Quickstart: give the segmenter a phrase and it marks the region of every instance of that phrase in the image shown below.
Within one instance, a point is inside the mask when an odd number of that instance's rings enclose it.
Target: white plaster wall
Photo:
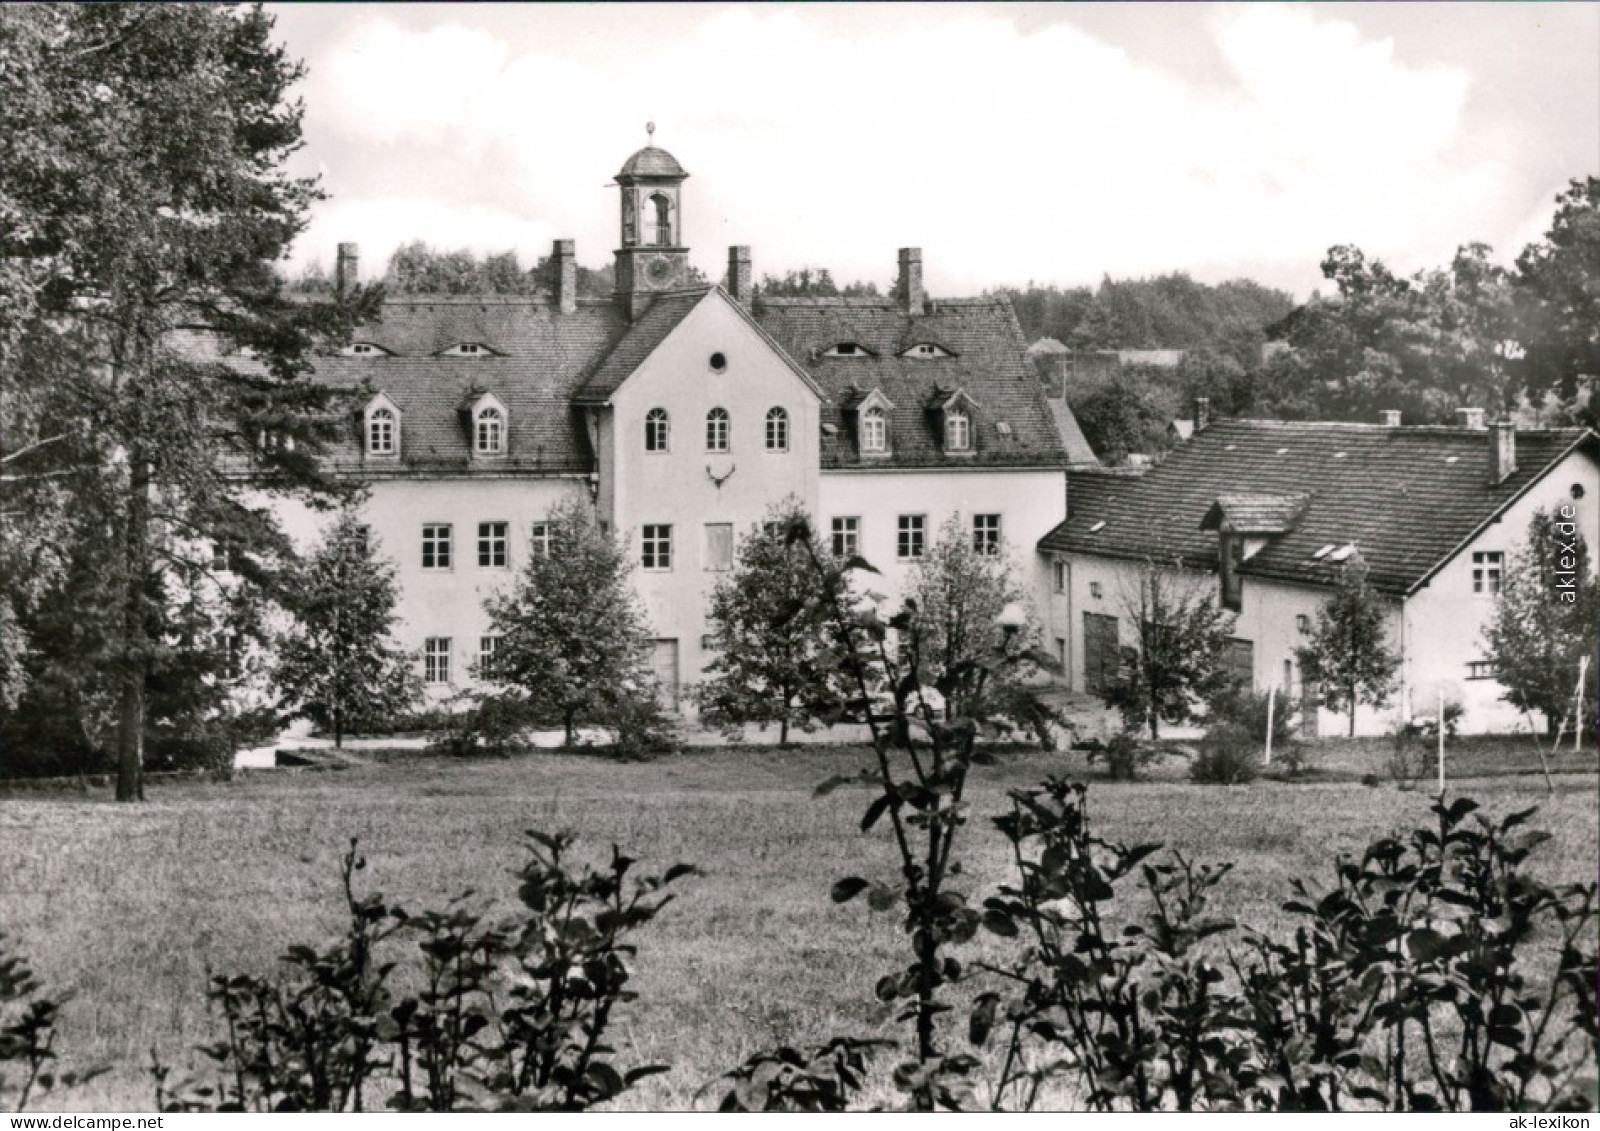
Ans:
[[[737,540],[763,518],[772,506],[792,496],[814,515],[818,498],[818,396],[727,301],[714,291],[678,325],[612,398],[614,487],[611,516],[635,563],[634,580],[657,638],[678,640],[680,683],[693,684],[707,660],[701,645],[710,590],[724,574],[706,569],[704,525],[731,522]],[[673,563],[670,572],[639,569],[641,532],[646,523],[673,526]],[[658,406],[671,413],[671,451],[656,453],[644,449],[644,416]],[[774,406],[787,408],[790,420],[789,449],[784,453],[765,449],[765,413]],[[730,413],[730,444],[727,453],[706,452],[705,416],[715,406]],[[725,371],[713,372],[708,360],[713,352],[726,355]],[[710,476],[725,477],[719,488]]]
[[[1528,524],[1537,509],[1555,510],[1568,505],[1588,545],[1593,567],[1600,543],[1600,469],[1592,457],[1577,452],[1566,459],[1472,541],[1407,602],[1405,631],[1408,642],[1408,683],[1415,715],[1433,715],[1439,687],[1443,686],[1447,699],[1456,698],[1464,705],[1463,731],[1472,733],[1526,730],[1527,724],[1520,713],[1500,698],[1504,687],[1494,679],[1468,679],[1468,663],[1484,658],[1483,630],[1493,615],[1494,598],[1472,593],[1472,553],[1484,551],[1503,551],[1507,560],[1525,545]],[[1570,492],[1575,484],[1582,488],[1583,500],[1574,500]]]
[[[820,508],[814,512],[820,536],[828,540],[833,517],[860,517],[860,555],[882,572],[866,587],[885,596],[887,608],[894,608],[904,593],[908,576],[916,563],[896,558],[899,515],[924,514],[927,544],[931,545],[950,516],[960,515],[965,533],[970,538],[972,514],[1001,514],[1001,538],[1038,615],[1043,618],[1049,602],[1049,580],[1040,569],[1036,543],[1064,518],[1065,482],[1061,470],[975,469],[942,470],[852,470],[822,472]]]
[[[585,476],[532,478],[467,476],[447,478],[374,481],[361,513],[379,553],[397,563],[400,594],[396,637],[402,646],[418,653],[417,668],[422,671],[421,650],[426,637],[443,636],[452,639],[451,684],[425,687],[429,700],[440,700],[473,683],[469,667],[477,660],[480,637],[489,632],[483,601],[491,592],[508,585],[529,557],[531,524],[544,520],[560,501],[590,499]],[[337,516],[335,512],[313,511],[297,501],[278,499],[272,505],[299,550],[308,551]],[[508,564],[504,569],[477,566],[477,527],[480,522],[507,521],[510,541]],[[450,523],[453,532],[452,567],[446,571],[422,569],[422,525],[437,522]]]

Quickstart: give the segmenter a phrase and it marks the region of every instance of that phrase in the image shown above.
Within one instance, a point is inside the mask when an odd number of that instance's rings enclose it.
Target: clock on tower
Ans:
[[[670,153],[651,144],[631,155],[615,178],[621,190],[621,244],[616,253],[616,294],[631,321],[644,311],[655,294],[682,286],[688,280],[687,248],[683,246],[680,211],[682,182],[689,176]],[[653,122],[647,128],[653,142]]]

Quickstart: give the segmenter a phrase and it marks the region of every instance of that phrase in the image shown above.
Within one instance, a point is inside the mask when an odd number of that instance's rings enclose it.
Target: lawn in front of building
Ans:
[[[893,880],[895,869],[885,831],[857,828],[869,796],[863,787],[812,797],[815,782],[866,763],[861,749],[697,749],[643,764],[544,751],[505,761],[402,760],[336,771],[254,773],[223,783],[158,784],[146,806],[117,807],[104,792],[0,795],[0,923],[50,987],[74,994],[64,1011],[57,1047],[68,1064],[112,1063],[113,1072],[49,1104],[83,1110],[148,1109],[153,1093],[144,1069],[155,1046],[167,1062],[200,1065],[191,1048],[215,1035],[203,996],[208,972],[265,972],[284,946],[328,940],[341,929],[337,861],[354,836],[369,860],[365,880],[410,906],[438,906],[468,887],[509,909],[523,829],[575,829],[585,854],[598,861],[614,841],[653,871],[684,860],[704,869],[639,941],[638,991],[614,1035],[622,1063],[666,1062],[674,1068],[629,1095],[626,1106],[680,1109],[707,1102],[699,1090],[759,1047],[842,1034],[892,1033],[888,1008],[872,1000],[875,981],[904,962],[895,914],[829,902],[831,882],[849,873]],[[1204,787],[1164,780],[1092,785],[1091,808],[1104,834],[1129,842],[1163,841],[1194,859],[1236,863],[1223,888],[1224,911],[1261,928],[1281,926],[1290,877],[1328,878],[1332,855],[1427,818],[1428,793],[1340,781],[1300,784],[1263,780],[1246,787]],[[1537,823],[1554,835],[1537,857],[1537,871],[1564,880],[1592,878],[1598,846],[1592,773],[1560,776],[1551,798],[1538,776],[1495,777],[1456,784],[1494,812],[1541,805]],[[965,833],[966,891],[984,893],[1008,875],[1003,843],[986,818],[1001,811],[1007,790],[1029,786],[1051,773],[1098,777],[1077,755],[1019,752],[976,770],[969,794],[977,817]]]

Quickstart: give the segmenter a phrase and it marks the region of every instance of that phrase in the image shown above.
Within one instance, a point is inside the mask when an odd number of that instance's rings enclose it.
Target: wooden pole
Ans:
[[[1579,673],[1575,695],[1575,706],[1574,717],[1575,721],[1573,749],[1575,753],[1581,753],[1581,738],[1583,730],[1583,724],[1584,694],[1589,656],[1586,654],[1580,657]]]
[[[1445,767],[1445,706],[1443,684],[1438,690],[1437,733],[1438,791],[1442,799],[1446,788]]]
[[[1275,684],[1269,686],[1269,695],[1267,707],[1267,715],[1264,764],[1269,767],[1272,762],[1272,751],[1274,724],[1275,692]]]

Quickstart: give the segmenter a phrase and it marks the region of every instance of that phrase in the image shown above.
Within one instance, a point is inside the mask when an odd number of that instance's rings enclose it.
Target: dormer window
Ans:
[[[476,453],[480,455],[496,455],[503,454],[505,433],[504,416],[499,408],[492,406],[484,406],[479,409],[475,415],[474,429]]]
[[[939,345],[932,343],[919,343],[911,346],[900,354],[901,357],[918,360],[941,359],[950,358],[955,356],[952,352]]]
[[[368,456],[393,457],[398,454],[401,440],[400,432],[401,420],[398,408],[387,396],[380,393],[367,404],[364,411],[363,430],[364,449]]]
[[[861,448],[863,452],[883,453],[887,451],[887,415],[881,407],[871,406],[862,415],[860,429]]]
[[[494,351],[481,343],[471,342],[462,342],[440,352],[439,356],[478,358],[494,356]]]
[[[368,416],[367,427],[367,452],[373,455],[394,455],[396,448],[396,417],[391,409],[385,407],[373,410]]]
[[[954,452],[971,451],[971,418],[965,410],[956,409],[945,413],[945,443],[947,450]]]
[[[376,357],[389,356],[391,352],[374,343],[357,341],[347,345],[340,351],[345,356],[368,357]]]
[[[821,352],[821,356],[832,358],[868,358],[874,355],[869,350],[855,342],[841,342]]]

